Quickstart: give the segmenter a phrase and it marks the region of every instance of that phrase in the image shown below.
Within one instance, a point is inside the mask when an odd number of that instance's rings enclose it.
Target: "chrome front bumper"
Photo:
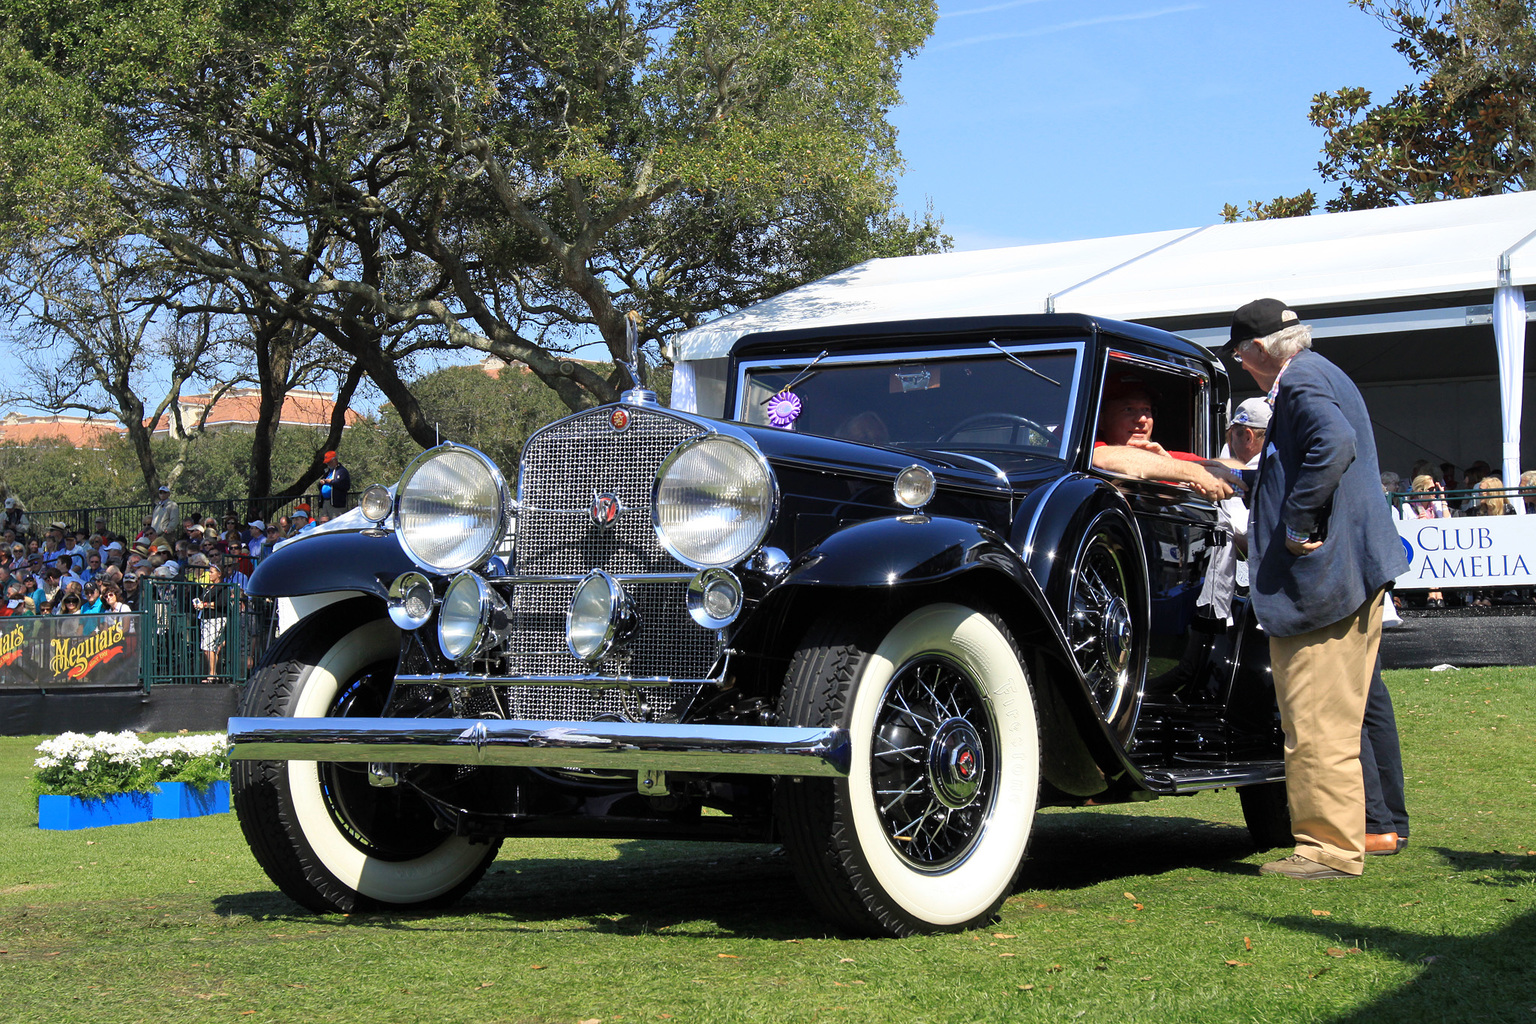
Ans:
[[[850,750],[846,734],[838,729],[610,722],[383,718],[230,718],[228,728],[231,760],[253,760],[550,767],[801,776],[841,777],[849,774]]]

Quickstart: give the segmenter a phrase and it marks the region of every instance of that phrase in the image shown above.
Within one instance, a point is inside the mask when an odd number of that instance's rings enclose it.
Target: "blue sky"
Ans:
[[[905,103],[892,116],[907,165],[897,198],[906,209],[920,209],[930,199],[960,250],[1198,226],[1219,221],[1222,206],[1313,189],[1326,196],[1316,171],[1323,134],[1306,121],[1312,95],[1345,86],[1366,86],[1381,101],[1413,78],[1386,28],[1344,0],[940,0],[940,21],[925,49],[906,68],[901,85]]]

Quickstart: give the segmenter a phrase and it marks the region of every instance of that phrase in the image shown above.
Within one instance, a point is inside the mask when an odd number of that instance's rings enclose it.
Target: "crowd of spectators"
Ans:
[[[1394,508],[1396,518],[1409,520],[1508,515],[1516,513],[1515,502],[1523,502],[1525,512],[1536,514],[1536,470],[1524,471],[1514,485],[1508,487],[1487,462],[1479,460],[1461,472],[1454,464],[1421,460],[1414,464],[1405,485],[1403,477],[1391,472],[1382,472],[1382,488],[1388,495],[1402,496]],[[1444,608],[1449,603],[1460,603],[1477,607],[1489,607],[1494,604],[1523,604],[1532,602],[1530,587],[1499,590],[1472,588],[1447,593],[1440,590],[1425,591],[1421,599],[1427,608]],[[1397,597],[1400,606],[1406,597]]]
[[[183,512],[166,487],[161,488],[155,505],[131,537],[110,531],[105,515],[95,518],[90,529],[63,521],[34,522],[16,495],[5,496],[0,532],[0,615],[70,615],[134,611],[150,581],[181,581],[204,585],[220,582],[244,585],[255,567],[282,540],[313,528],[308,505],[301,503],[290,513],[268,524],[257,518],[243,524],[231,515],[221,520],[190,510]]]

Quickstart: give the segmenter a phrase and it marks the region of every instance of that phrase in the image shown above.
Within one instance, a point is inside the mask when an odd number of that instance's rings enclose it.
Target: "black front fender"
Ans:
[[[336,591],[359,591],[386,598],[389,584],[402,573],[416,568],[391,532],[371,531],[322,533],[300,539],[275,551],[260,562],[246,587],[247,594],[263,597],[294,597]]]
[[[836,531],[797,559],[781,583],[833,587],[888,587],[937,582],[982,565],[991,565],[1023,584],[1027,575],[1018,559],[999,535],[978,523],[953,518],[906,515],[860,522]]]

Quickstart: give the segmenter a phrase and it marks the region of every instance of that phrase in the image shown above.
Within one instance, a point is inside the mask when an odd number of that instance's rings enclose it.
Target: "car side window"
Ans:
[[[1205,458],[1213,456],[1203,424],[1205,379],[1198,376],[1161,364],[1113,353],[1107,361],[1096,422],[1095,441],[1108,445],[1123,445],[1133,441],[1151,441],[1169,452]]]

